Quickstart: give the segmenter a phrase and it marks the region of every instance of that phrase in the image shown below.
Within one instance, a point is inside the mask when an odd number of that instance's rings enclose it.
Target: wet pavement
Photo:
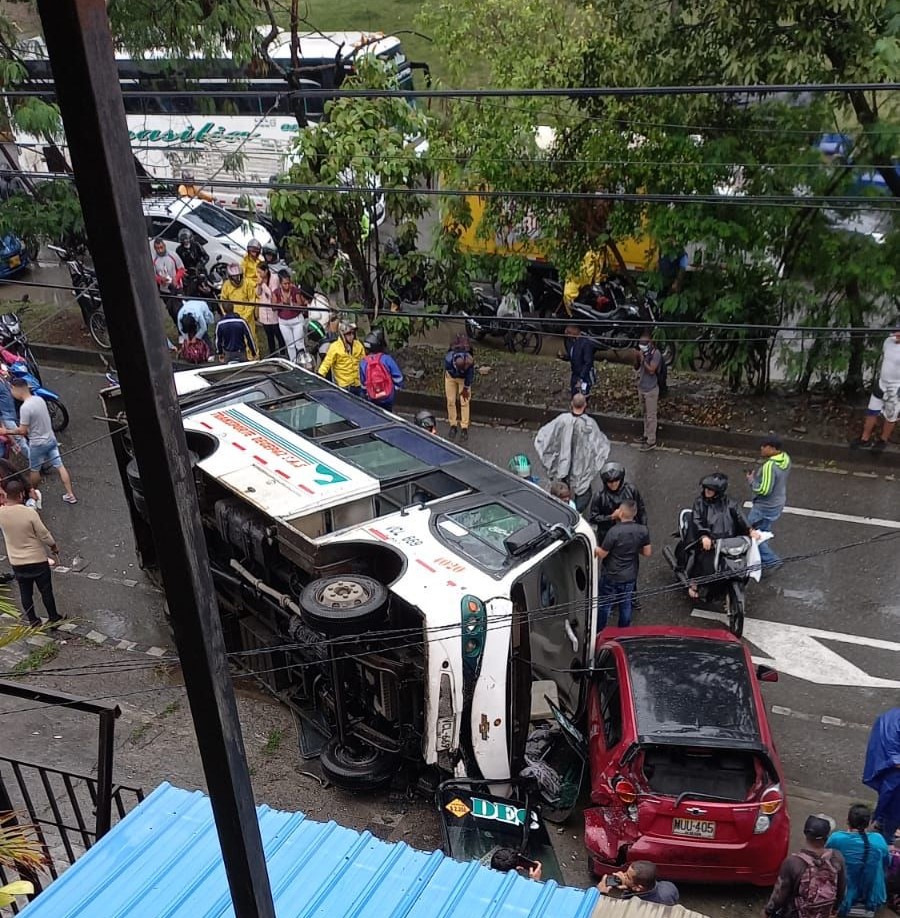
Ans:
[[[884,534],[900,539],[900,516],[896,480],[850,472],[795,467],[790,481],[788,503],[791,510],[778,522],[773,548],[784,557],[813,554],[811,558],[792,561],[748,591],[747,638],[756,657],[771,661],[782,672],[779,683],[763,685],[771,725],[792,792],[795,829],[810,809],[832,806],[838,820],[849,798],[872,799],[859,780],[869,724],[879,712],[897,703],[900,672],[900,567],[896,564],[898,541],[870,542],[838,552],[833,549]],[[61,393],[70,410],[72,425],[59,439],[80,503],[65,505],[57,478],[46,481],[43,517],[60,544],[67,573],[57,575],[55,588],[61,608],[113,638],[170,647],[161,594],[142,576],[134,556],[127,513],[104,424],[92,418],[100,413],[102,375],[47,369],[47,383]],[[698,450],[640,452],[632,445],[614,442],[611,456],[623,462],[647,503],[655,552],[641,570],[641,589],[654,590],[669,586],[674,578],[660,551],[674,529],[678,509],[692,501],[700,477],[716,468],[728,473],[735,496],[747,497],[743,471],[752,465],[753,457],[714,456]],[[711,607],[693,611],[680,591],[647,596],[635,623],[714,625],[718,610]],[[530,455],[537,473],[531,432],[475,426],[468,445],[473,451],[503,465],[518,451]],[[759,911],[759,893],[726,891],[692,895],[693,904],[713,914],[750,914]],[[295,802],[283,798],[284,784],[275,803],[289,808],[309,806],[322,816],[331,808],[346,813],[355,809],[350,797],[312,789],[301,777]],[[555,840],[572,871],[571,882],[586,883],[578,820],[572,820]],[[391,837],[432,846],[433,823],[417,816]],[[377,806],[359,801],[367,819],[377,821]],[[257,783],[258,798],[268,801],[265,788]],[[298,775],[315,764],[297,762]],[[165,774],[165,762],[152,770]]]

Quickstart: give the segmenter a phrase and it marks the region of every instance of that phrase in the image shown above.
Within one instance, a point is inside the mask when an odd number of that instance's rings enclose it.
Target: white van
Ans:
[[[280,359],[194,371],[175,374],[189,447],[196,455],[195,473],[202,518],[228,644],[297,715],[303,731],[302,748],[310,749],[318,729],[322,770],[335,785],[358,791],[389,783],[402,763],[440,779],[452,776],[506,782],[521,771],[532,720],[551,720],[551,701],[577,720],[582,711],[596,628],[597,569],[594,532],[578,514],[537,487]],[[156,555],[145,512],[140,472],[127,453],[127,437],[114,437],[142,565],[153,570]],[[115,419],[123,408],[118,388],[104,392],[107,416]]]

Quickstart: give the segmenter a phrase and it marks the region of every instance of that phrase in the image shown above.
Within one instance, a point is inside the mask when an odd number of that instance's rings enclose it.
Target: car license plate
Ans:
[[[673,835],[712,839],[715,837],[715,822],[713,821],[677,818],[673,818],[672,829]]]
[[[436,747],[437,751],[449,751],[452,745],[455,723],[455,718],[451,717],[439,718],[437,724],[437,738]]]
[[[21,264],[21,260],[20,256],[16,255],[9,258],[8,263],[10,268],[14,268],[19,266]]]

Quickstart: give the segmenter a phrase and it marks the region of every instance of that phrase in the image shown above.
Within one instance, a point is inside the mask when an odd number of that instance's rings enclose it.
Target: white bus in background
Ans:
[[[235,65],[226,51],[221,58],[197,58],[175,63],[162,52],[151,52],[138,60],[121,51],[116,54],[122,91],[158,92],[158,96],[126,96],[124,100],[134,156],[149,176],[164,182],[179,182],[182,171],[192,171],[198,183],[211,186],[216,202],[230,207],[247,198],[238,187],[215,186],[215,179],[265,184],[286,169],[299,128],[295,106],[303,105],[307,121],[313,125],[322,115],[326,99],[291,100],[280,96],[290,88],[278,69],[291,70],[291,33],[282,31],[269,47],[269,55],[276,66],[263,75]],[[398,38],[377,33],[350,32],[316,33],[300,35],[300,83],[310,88],[337,89],[353,70],[356,57],[371,53],[394,69],[399,89],[413,89],[412,69],[428,70],[426,65],[409,63]],[[54,85],[44,42],[40,38],[21,43],[20,52],[29,72],[29,88]],[[28,172],[54,171],[53,153],[39,137],[16,135],[20,166]],[[264,210],[267,198],[257,190],[252,197],[257,206]],[[64,141],[59,150],[68,157]],[[259,93],[252,96],[235,94],[247,92]]]
[[[201,518],[227,644],[298,717],[302,751],[319,732],[323,773],[337,786],[358,792],[390,783],[401,768],[439,780],[454,776],[505,782],[516,779],[525,764],[526,741],[557,716],[551,702],[572,719],[582,720],[597,623],[598,573],[593,530],[579,514],[541,489],[281,359],[174,374],[198,492]],[[156,569],[156,552],[140,470],[128,451],[126,437],[112,437],[142,568]],[[118,387],[102,393],[111,428],[121,429],[124,408]],[[577,800],[577,780],[564,807]]]

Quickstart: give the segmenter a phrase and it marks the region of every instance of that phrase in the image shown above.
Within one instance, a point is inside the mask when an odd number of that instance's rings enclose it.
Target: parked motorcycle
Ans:
[[[509,352],[522,352],[537,355],[542,346],[542,336],[538,325],[528,322],[528,316],[534,315],[534,303],[530,292],[509,293],[501,297],[495,292],[486,290],[483,285],[472,284],[473,304],[469,311],[463,311],[467,335],[478,342],[488,336],[502,337]]]
[[[69,272],[73,294],[81,310],[84,323],[95,343],[102,349],[109,350],[111,346],[96,274],[92,269],[87,267],[81,259],[64,248],[56,245],[48,245],[47,248],[55,253],[66,266]]]
[[[28,384],[32,394],[39,396],[46,402],[51,421],[51,425],[54,432],[62,432],[69,424],[69,415],[68,411],[57,393],[43,386],[24,362],[13,363],[8,368],[9,372],[12,377],[25,380]]]
[[[656,294],[647,289],[638,300],[629,297],[624,281],[614,276],[600,282],[582,287],[575,301],[568,305],[564,303],[563,284],[558,280],[543,278],[544,291],[537,312],[543,318],[557,319],[543,330],[561,335],[567,325],[578,325],[600,350],[614,350],[635,349],[642,333],[656,324],[659,312]],[[660,351],[667,366],[671,366],[677,355],[677,347],[673,342],[667,341],[660,344]]]
[[[14,354],[20,357],[30,372],[40,383],[41,377],[37,360],[29,344],[27,335],[22,328],[20,318],[27,311],[28,295],[23,296],[23,304],[18,314],[14,312],[3,313],[0,317],[0,346]]]
[[[706,583],[698,582],[701,599],[712,601],[722,600],[730,631],[738,637],[742,635],[745,612],[745,595],[747,585],[751,579],[760,580],[760,564],[758,550],[749,536],[737,536],[714,540],[712,549],[714,561],[713,566],[714,578]],[[679,515],[678,528],[679,542],[676,547],[666,546],[663,550],[663,554],[681,583],[687,588],[691,578],[683,565],[692,551],[699,550],[696,542],[687,542],[691,509],[682,509]]]

